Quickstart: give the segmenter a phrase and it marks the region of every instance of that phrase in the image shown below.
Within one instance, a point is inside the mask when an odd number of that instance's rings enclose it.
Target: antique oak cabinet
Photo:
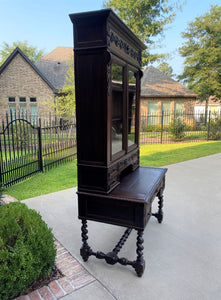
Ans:
[[[139,118],[141,66],[141,53],[146,47],[117,16],[110,8],[104,10],[74,14],[70,15],[74,30],[74,57],[76,101],[77,139],[78,180],[78,214],[82,222],[82,238],[83,244],[81,250],[82,257],[86,261],[90,255],[105,259],[107,263],[112,264],[118,262],[124,265],[132,265],[140,277],[145,267],[142,249],[143,240],[142,236],[145,226],[151,215],[151,205],[156,195],[159,199],[159,210],[155,215],[160,223],[162,219],[162,203],[166,169],[161,168],[139,167]],[[101,252],[94,252],[87,243],[87,220],[102,222],[128,227],[126,231],[112,252],[105,254]],[[136,261],[130,261],[117,255],[133,228],[138,231],[137,246],[137,257]]]

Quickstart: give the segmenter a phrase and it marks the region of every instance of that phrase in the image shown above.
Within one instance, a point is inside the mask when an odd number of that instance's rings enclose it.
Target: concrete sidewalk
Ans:
[[[81,223],[77,216],[77,204],[76,189],[70,189],[25,200],[24,203],[40,212],[47,224],[51,227],[56,238],[70,253],[76,259],[94,276],[96,280],[64,297],[64,300],[76,299],[98,300],[115,299],[122,300],[126,299],[151,300],[221,300],[221,191],[220,187],[221,169],[221,153],[218,154],[169,166],[166,178],[166,186],[164,196],[164,220],[162,224],[158,224],[155,218],[151,218],[144,232],[144,257],[146,261],[146,268],[142,278],[138,278],[133,268],[129,266],[122,266],[118,264],[111,266],[106,264],[103,260],[99,260],[92,256],[86,263],[82,261],[79,252],[81,245]],[[110,252],[125,230],[121,227],[88,221],[89,238],[88,243],[94,251]],[[133,231],[120,253],[120,257],[125,256],[133,261],[136,257],[136,231]],[[157,201],[153,210],[157,210]]]

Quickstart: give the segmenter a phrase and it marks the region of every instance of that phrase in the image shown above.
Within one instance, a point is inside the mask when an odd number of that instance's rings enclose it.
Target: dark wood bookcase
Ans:
[[[74,30],[74,56],[76,104],[77,138],[78,184],[79,219],[82,219],[82,237],[83,245],[80,252],[85,261],[90,255],[94,255],[112,264],[118,262],[124,264],[132,264],[140,277],[144,269],[144,262],[141,249],[135,262],[124,263],[118,258],[117,254],[122,246],[122,239],[125,240],[132,228],[137,229],[141,245],[137,248],[142,248],[142,232],[151,215],[151,203],[156,195],[159,199],[159,210],[155,217],[162,222],[162,193],[164,189],[166,168],[149,168],[139,167],[139,120],[141,67],[142,66],[141,53],[146,47],[111,9],[74,14],[70,15]],[[117,250],[106,255],[101,252],[93,252],[87,243],[87,220],[91,220],[129,227],[117,246]]]

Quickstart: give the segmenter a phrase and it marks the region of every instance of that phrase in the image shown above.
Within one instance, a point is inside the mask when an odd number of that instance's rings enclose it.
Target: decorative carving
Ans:
[[[107,92],[108,96],[110,96],[111,84],[111,63],[108,63],[107,66]]]
[[[132,166],[132,171],[136,170],[139,165],[139,158],[138,149],[136,152],[131,155],[129,155],[122,160],[113,165],[110,169],[109,167],[107,179],[109,188],[111,188],[115,183],[119,181],[119,174],[126,168],[130,165]]]
[[[106,33],[107,39],[107,44],[109,48],[110,45],[111,36],[110,29],[110,25],[111,24],[107,23],[107,32],[106,30],[107,35]]]
[[[142,230],[138,230],[137,243],[137,258],[136,262],[135,262],[133,267],[134,267],[136,272],[139,278],[140,277],[141,277],[144,271],[145,267],[145,261],[143,257],[143,248],[144,250],[143,243],[144,241],[142,235],[143,237],[143,232]]]
[[[82,235],[81,233],[82,238],[82,242],[83,242],[82,246],[80,250],[80,253],[84,261],[87,261],[89,256],[90,256],[92,251],[87,242],[88,237],[87,234],[88,233],[87,226],[87,221],[86,219],[82,219],[82,228],[81,226]]]
[[[158,222],[158,223],[162,223],[163,219],[163,201],[164,201],[163,197],[163,193],[165,186],[165,177],[164,180],[163,180],[159,189],[159,191],[157,195],[158,199],[159,199],[158,204],[158,212],[153,214],[152,215],[157,218]]]
[[[123,246],[130,234],[132,230],[132,228],[127,228],[124,234],[118,243],[115,247],[112,252],[113,252],[117,255],[120,250]]]
[[[113,41],[118,48],[123,49],[126,54],[131,56],[133,58],[138,61],[139,65],[141,66],[142,63],[141,58],[141,51],[136,51],[132,48],[125,42],[121,39],[114,33],[111,30],[110,37],[110,42],[113,43]]]

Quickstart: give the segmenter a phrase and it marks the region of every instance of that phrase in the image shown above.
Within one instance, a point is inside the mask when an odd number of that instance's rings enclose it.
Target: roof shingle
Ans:
[[[57,47],[49,53],[42,57],[41,60],[47,60],[59,62],[65,62],[71,59],[71,58],[73,54],[73,47]]]
[[[197,97],[197,94],[196,94],[190,90],[174,80],[159,70],[155,68],[152,65],[144,70],[142,79],[141,80],[141,97]]]

